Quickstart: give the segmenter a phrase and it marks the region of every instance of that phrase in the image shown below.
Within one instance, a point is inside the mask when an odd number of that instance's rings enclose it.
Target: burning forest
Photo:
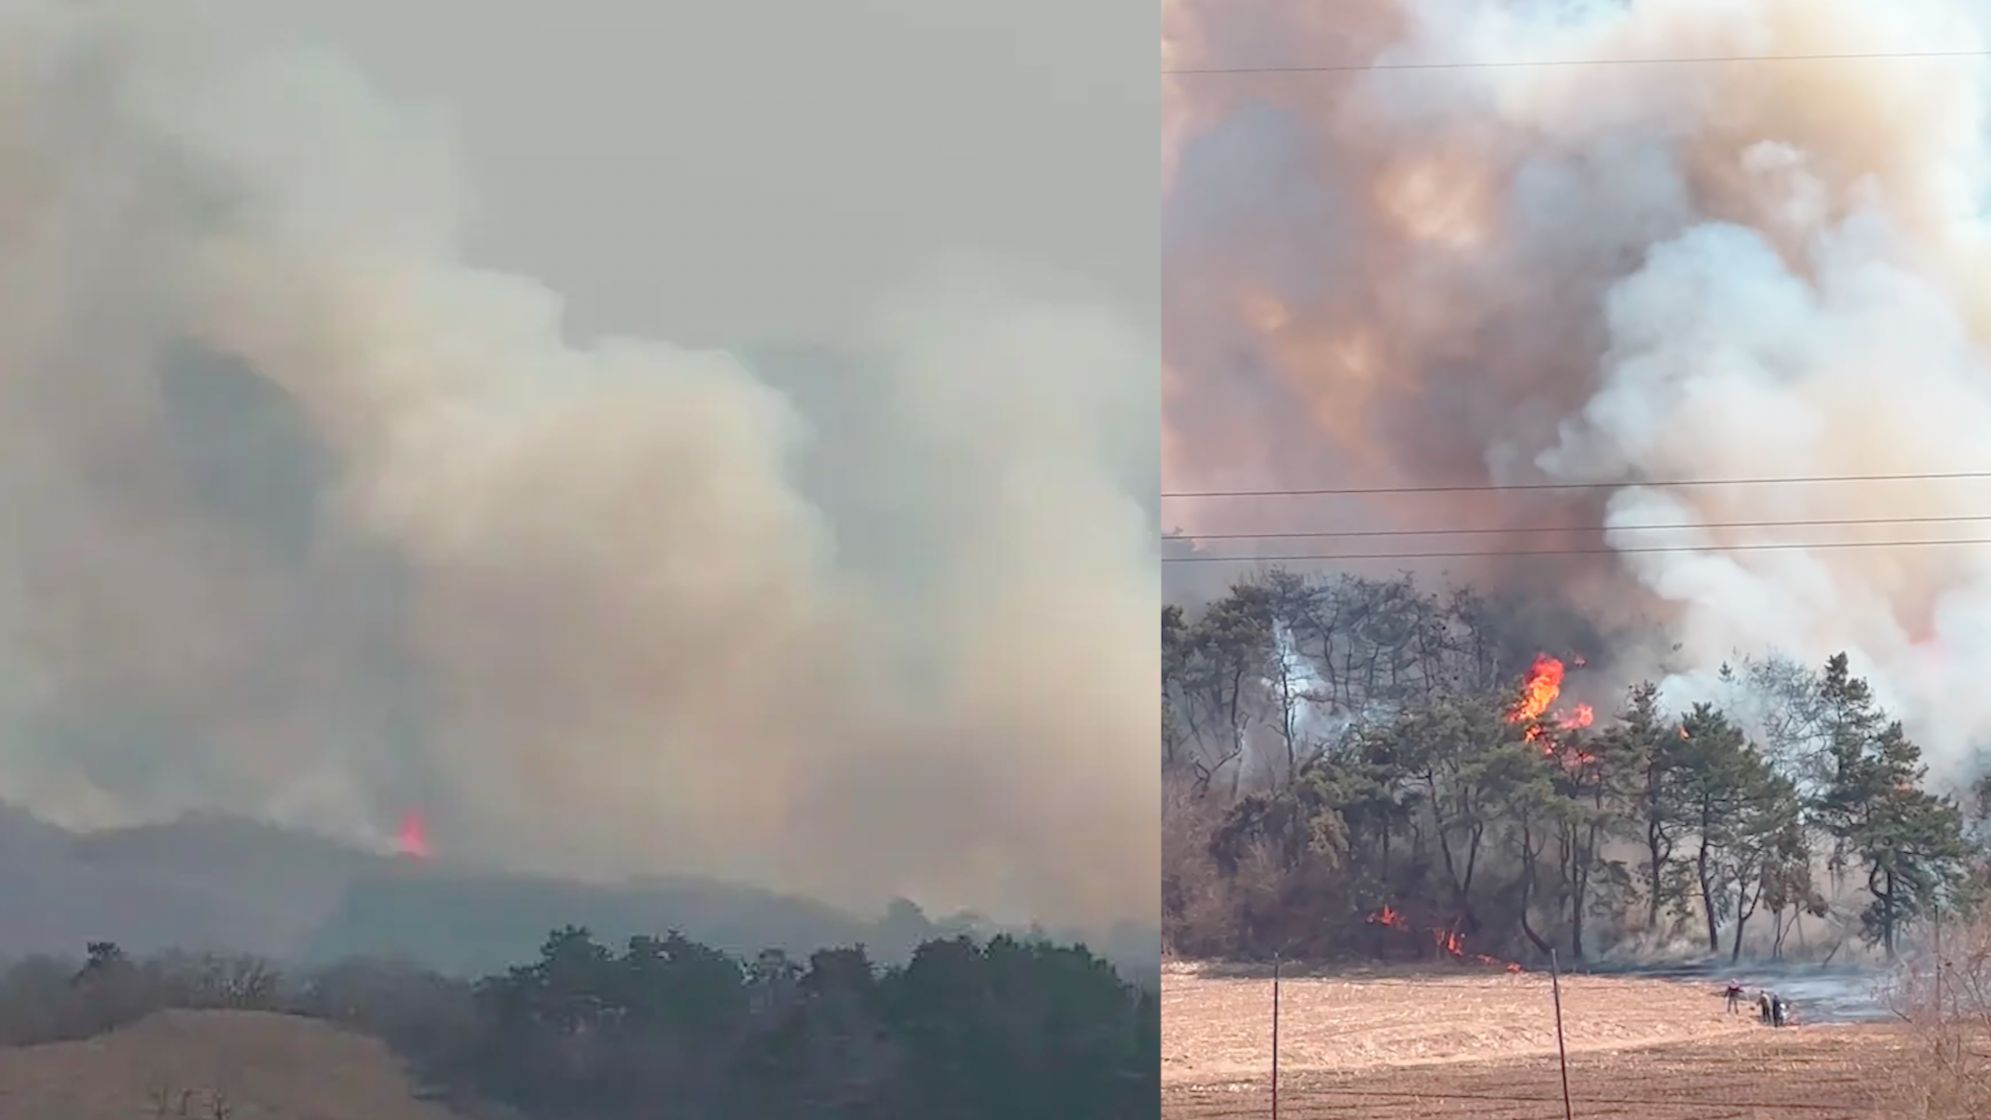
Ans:
[[[645,334],[647,316],[607,335],[581,299],[482,256],[508,223],[467,207],[479,158],[458,150],[450,104],[408,105],[334,44],[265,36],[211,3],[101,4],[0,0],[0,275],[11,294],[0,317],[0,612],[7,750],[0,800],[83,832],[231,812],[418,859],[429,850],[503,871],[593,882],[685,874],[737,881],[869,912],[901,895],[935,908],[1095,929],[1153,921],[1154,649],[1141,636],[1155,599],[1151,312],[1010,266],[913,256],[900,284],[867,289],[832,333],[674,341]],[[697,291],[747,265],[642,258],[635,233],[589,265],[684,274]],[[527,224],[574,227],[551,195]],[[452,43],[457,27],[431,9],[433,33]],[[644,229],[653,214],[592,217]]]
[[[1991,729],[1991,550],[1971,535],[1991,492],[1981,434],[1991,423],[1991,214],[1991,22],[1982,6],[1947,1],[1761,0],[1554,5],[1355,0],[1330,6],[1173,0],[1164,5],[1164,456],[1167,522],[1165,911],[1178,952],[1223,954],[1292,936],[1330,952],[1367,952],[1400,915],[1442,951],[1451,930],[1490,956],[1637,954],[1887,955],[1935,909],[1958,904],[1986,875],[1976,809]],[[1880,59],[1940,48],[1956,57],[1902,65]],[[1783,55],[1811,62],[1717,65],[1706,60]],[[1880,58],[1827,64],[1837,51]]]
[[[1520,619],[1469,593],[1439,594],[1408,581],[1309,580],[1276,571],[1201,608],[1164,611],[1165,715],[1164,932],[1172,952],[1195,957],[1285,952],[1454,961],[1518,972],[1559,949],[1566,959],[1889,956],[1936,906],[1954,906],[1991,878],[1991,850],[1975,844],[1991,818],[1932,790],[1916,745],[1840,655],[1812,669],[1775,661],[1745,662],[1725,672],[1726,698],[1669,710],[1655,684],[1590,683],[1578,660],[1527,649]]]
[[[1977,529],[1991,492],[1981,433],[1991,426],[1991,213],[1991,63],[1991,9],[1957,0],[1759,0],[1585,4],[1347,0],[1326,6],[1243,0],[1165,2],[1165,464],[1178,557],[1250,559],[1319,550],[1324,570],[1438,572],[1578,617],[1606,638],[1581,647],[1619,684],[1652,678],[1674,704],[1716,699],[1724,662],[1779,654],[1812,664],[1839,650],[1922,746],[1938,781],[1958,789],[1980,773],[1979,748],[1991,739],[1991,554]],[[1170,566],[1170,602],[1216,597],[1244,566],[1214,562]],[[1881,56],[1867,61],[1716,65],[1657,60],[1844,53]],[[1934,49],[1956,54],[1944,62],[1886,60]],[[1594,60],[1595,65],[1519,66],[1538,59]]]

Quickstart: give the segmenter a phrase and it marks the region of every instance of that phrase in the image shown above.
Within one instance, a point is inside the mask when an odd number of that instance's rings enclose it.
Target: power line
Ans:
[[[1520,527],[1475,527],[1428,529],[1373,529],[1192,534],[1166,534],[1163,539],[1178,541],[1209,541],[1266,539],[1354,538],[1409,536],[1584,533],[1588,532],[1860,526],[1953,523],[1991,520],[1991,515],[1944,515],[1930,516],[1674,523],[1669,524],[1524,526]]]
[[[1864,52],[1767,55],[1684,56],[1628,58],[1464,61],[1238,67],[1163,68],[1160,73],[1167,76],[1190,76],[1369,72],[1373,71],[1448,71],[1452,70],[1732,64],[1845,61],[1967,59],[1991,58],[1991,50],[1955,50],[1951,51]]]
[[[1323,553],[1273,556],[1163,556],[1162,563],[1264,563],[1330,561],[1435,559],[1448,558],[1608,555],[1650,553],[1711,553],[1745,551],[1805,550],[1980,545],[1991,545],[1991,537],[1929,540],[1898,540],[1819,542],[1771,542],[1718,545],[1650,546],[1504,550],[1476,550],[1350,554]]]
[[[1165,491],[1159,496],[1164,499],[1185,499],[1471,493],[1546,491],[1590,491],[1632,488],[1698,488],[1702,487],[1904,481],[1941,481],[1991,478],[1991,470],[1947,472],[1921,472],[1890,474],[1659,480],[1632,479],[1603,482],[1465,484],[1216,491]]]

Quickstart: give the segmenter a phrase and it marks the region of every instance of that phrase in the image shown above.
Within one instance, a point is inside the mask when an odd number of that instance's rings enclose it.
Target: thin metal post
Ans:
[[[1574,1120],[1569,1089],[1566,1056],[1560,1002],[1559,975],[1559,967],[1555,950],[1551,949],[1552,988],[1563,1099],[1565,1110],[1565,1120]]]
[[[1942,982],[1943,964],[1941,935],[1942,931],[1940,903],[1932,905],[1935,962],[1934,975],[1934,999],[1936,1016],[1938,1024],[1942,1023],[1944,1010],[1943,1005]]]
[[[1271,1120],[1277,1120],[1278,1113],[1279,1074],[1278,1070],[1279,1058],[1279,1015],[1281,960],[1275,955],[1273,974],[1272,1010],[1271,1077]]]

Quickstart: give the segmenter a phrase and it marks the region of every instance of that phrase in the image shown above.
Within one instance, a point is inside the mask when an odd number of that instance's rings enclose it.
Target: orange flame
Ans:
[[[1507,718],[1511,723],[1521,723],[1539,719],[1553,704],[1560,693],[1565,670],[1562,661],[1544,654],[1536,658],[1523,685],[1521,696],[1510,709]]]
[[[1493,967],[1502,967],[1510,974],[1524,971],[1518,962],[1504,962],[1497,958],[1484,954],[1466,952],[1465,937],[1454,928],[1433,927],[1428,930],[1437,949],[1455,959]],[[1400,912],[1387,904],[1367,918],[1367,923],[1395,929],[1403,933],[1413,933],[1413,928]]]
[[[1375,924],[1402,929],[1408,929],[1408,924],[1399,913],[1386,904],[1381,910],[1371,916],[1366,920],[1371,924]]]
[[[1541,744],[1543,757],[1554,758],[1562,748],[1547,734],[1550,730],[1571,731],[1592,726],[1595,719],[1594,710],[1588,704],[1578,704],[1566,713],[1549,714],[1561,692],[1565,671],[1562,661],[1543,653],[1535,659],[1523,684],[1521,694],[1508,711],[1507,718],[1512,723],[1527,723],[1523,741]],[[1578,759],[1582,762],[1594,761],[1594,756],[1584,755]],[[1574,663],[1580,667],[1585,663],[1578,657]]]

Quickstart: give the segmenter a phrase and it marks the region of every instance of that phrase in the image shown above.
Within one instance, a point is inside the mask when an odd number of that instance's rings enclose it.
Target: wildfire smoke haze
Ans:
[[[846,335],[784,339],[808,359],[783,367],[744,337],[738,353],[583,332],[544,284],[478,263],[447,110],[396,104],[338,55],[286,46],[263,54],[214,3],[101,4],[0,0],[0,511],[10,529],[0,544],[0,798],[82,829],[227,809],[385,847],[406,805],[421,804],[423,828],[399,844],[509,870],[594,879],[682,873],[730,879],[869,910],[900,894],[930,909],[1060,925],[1154,921],[1155,677],[1154,461],[1154,348],[1120,299],[1002,263],[908,264],[902,294],[839,320]],[[543,106],[522,95],[538,117],[601,112],[584,123],[614,140],[613,105]],[[565,80],[550,58],[505,88],[552,91]],[[715,277],[760,267],[749,260],[701,262]]]
[[[1991,8],[1955,0],[1631,0],[1570,4],[1445,0],[1347,0],[1327,5],[1248,0],[1166,0],[1168,69],[1331,67],[1302,73],[1178,73],[1165,77],[1165,470],[1174,491],[1249,490],[1338,485],[1602,483],[1602,490],[1170,502],[1165,521],[1191,534],[1341,528],[1572,527],[1565,531],[1472,538],[1471,548],[1510,554],[1446,561],[1453,576],[1556,603],[1591,621],[1606,642],[1590,649],[1599,683],[1658,677],[1671,705],[1707,697],[1719,666],[1737,653],[1785,652],[1807,664],[1841,648],[1926,747],[1937,774],[1958,777],[1991,724],[1991,549],[1976,546],[1742,549],[1743,544],[1940,539],[1942,530],[1640,529],[1647,525],[1991,514],[1991,485],[1979,480],[1750,486],[1642,487],[1639,480],[1789,478],[1983,470],[1991,414],[1991,126],[1985,58],[1910,57],[1799,61],[1792,56],[1962,53],[1991,47]],[[1173,565],[1180,588],[1237,574],[1236,565]],[[1514,557],[1537,548],[1605,549],[1605,556]]]

